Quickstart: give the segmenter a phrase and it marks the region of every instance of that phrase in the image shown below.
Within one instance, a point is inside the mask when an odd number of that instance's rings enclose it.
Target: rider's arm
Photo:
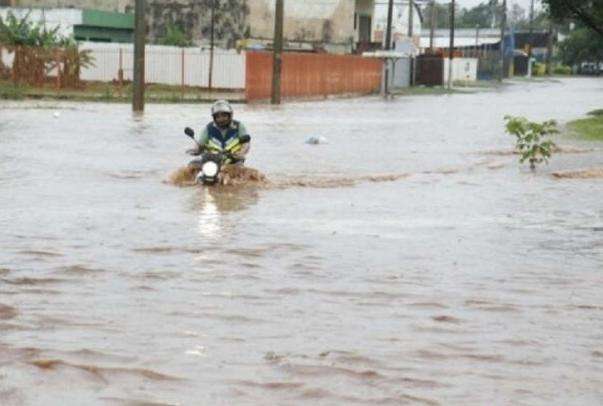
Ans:
[[[240,159],[244,159],[248,153],[250,149],[250,142],[249,142],[242,145],[241,149],[234,154],[235,158]],[[246,135],[249,135],[245,126],[241,123],[239,123],[239,137]]]
[[[204,150],[208,140],[208,131],[206,126],[202,131],[196,134],[195,135],[194,140],[196,144],[194,148],[187,151],[189,154],[194,155],[200,155],[203,151]]]
[[[198,145],[202,147],[203,147],[207,144],[209,136],[207,127],[204,127],[203,130],[195,135],[195,140]]]

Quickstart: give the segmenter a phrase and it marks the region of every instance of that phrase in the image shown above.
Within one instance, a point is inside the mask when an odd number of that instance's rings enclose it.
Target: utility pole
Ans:
[[[134,51],[133,104],[132,104],[134,112],[144,112],[145,62],[145,18],[144,14],[145,4],[145,0],[135,0],[135,14]]]
[[[410,43],[410,50],[414,49],[413,32],[414,26],[413,28],[414,22],[414,0],[409,0],[409,20],[408,35]],[[410,78],[409,82],[412,87],[414,84],[414,71],[415,73],[414,64],[414,56],[412,53],[410,56]]]
[[[532,64],[531,60],[532,61],[533,37],[533,33],[534,11],[534,0],[531,0],[529,19],[529,27],[528,50],[528,77],[532,77],[532,68],[531,70]]]
[[[385,44],[385,50],[388,51],[391,49],[392,20],[393,18],[393,0],[389,0],[388,7],[387,25],[386,29]],[[387,57],[383,60],[385,61],[384,86],[384,96],[387,97],[389,93],[389,70],[390,62]]]
[[[528,55],[528,59],[532,58],[533,38],[533,32],[534,12],[534,0],[531,0],[530,12],[529,17],[529,42]]]
[[[479,57],[479,32],[480,28],[479,25],[476,25],[476,40],[475,44],[476,48],[476,53],[475,57]]]
[[[414,7],[414,2],[413,0],[409,0],[409,20],[408,35],[410,40],[412,41],[414,25],[414,15],[413,11]]]
[[[552,19],[550,19],[549,24],[547,44],[546,70],[547,75],[552,75],[552,62],[554,42],[554,38],[555,30]]]
[[[281,82],[282,60],[284,13],[284,0],[276,0],[275,13],[275,20],[273,52],[273,70],[272,87],[271,104],[281,104]]]
[[[434,38],[437,14],[437,11],[436,4],[435,0],[432,0],[431,2],[430,35],[430,53],[433,54],[434,52]]]
[[[210,37],[210,54],[209,69],[208,88],[210,93],[213,88],[213,75],[214,55],[215,39],[214,35],[215,31],[215,14],[216,0],[212,0],[211,8]]]
[[[502,81],[504,77],[505,53],[505,45],[504,47],[505,39],[506,24],[507,12],[507,1],[503,0],[501,12],[501,32],[500,55],[500,69],[499,82],[503,82]]]
[[[448,89],[452,89],[453,80],[452,78],[453,70],[454,48],[455,23],[455,0],[452,0],[450,4],[450,33],[449,56],[448,79]]]

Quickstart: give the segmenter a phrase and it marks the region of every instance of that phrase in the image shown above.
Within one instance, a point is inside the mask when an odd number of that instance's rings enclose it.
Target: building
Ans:
[[[482,28],[472,29],[455,29],[454,37],[454,42],[455,48],[484,47],[498,47],[500,40],[500,29],[488,29]],[[433,47],[437,49],[447,49],[450,45],[450,29],[435,29],[434,36]],[[423,29],[421,32],[420,47],[424,49],[430,47],[430,29]]]
[[[61,8],[88,9],[115,12],[124,12],[129,5],[133,4],[133,0],[0,0],[0,6],[26,8],[42,8],[46,9]]]
[[[275,0],[146,0],[147,33],[150,42],[157,42],[166,35],[169,27],[177,27],[188,36],[192,43],[198,46],[208,45],[210,41],[213,14],[215,44],[222,48],[246,47],[271,48],[273,39]],[[387,19],[388,0],[294,0],[285,2],[284,19],[285,48],[290,50],[323,51],[338,53],[359,52],[381,48],[384,42]],[[33,8],[37,16],[42,7],[47,16],[56,9],[84,10],[79,17],[76,12],[69,14],[69,20],[76,38],[107,41],[124,40],[131,37],[132,20],[131,13],[124,17],[122,13],[129,13],[133,10],[134,0],[0,0],[0,4],[8,4],[14,7]],[[398,42],[408,40],[410,16],[410,5],[408,0],[395,0],[392,27],[392,40]],[[422,15],[416,2],[412,13],[413,31],[413,42],[418,46],[420,36]],[[67,11],[61,11],[62,15],[67,15]]]
[[[5,19],[9,11],[18,18],[28,17],[30,21],[43,24],[49,30],[59,27],[59,32],[62,36],[73,37],[79,41],[112,42],[132,42],[134,23],[134,18],[133,14],[122,13],[94,10],[67,9],[17,8],[0,7],[0,16]]]
[[[414,3],[412,18],[412,30],[409,29],[411,23],[410,2],[407,0],[402,1],[395,0],[393,4],[392,25],[392,42],[398,42],[407,41],[411,32],[412,36],[411,41],[418,47],[421,34],[422,19],[423,19],[418,3]],[[389,0],[376,0],[368,3],[374,3],[374,7],[373,18],[374,24],[371,30],[371,41],[374,42],[384,43],[387,24]]]
[[[297,44],[312,44],[326,49],[333,52],[345,52],[352,49],[354,37],[354,20],[355,6],[354,1],[346,0],[306,0],[302,2],[286,1],[284,13],[284,37],[291,47]],[[274,22],[275,0],[254,0],[248,2],[250,14],[248,19],[250,30],[249,37],[256,40],[262,40],[268,42],[272,42],[274,30]]]
[[[284,36],[289,45],[313,44],[331,52],[344,53],[372,50],[382,47],[385,39],[385,29],[387,21],[388,0],[306,0],[302,2],[285,2]],[[273,37],[275,0],[252,0],[248,2],[250,9],[250,38],[271,41]],[[408,0],[395,0],[392,24],[392,41],[403,41],[408,38],[410,5]],[[422,17],[419,6],[415,4],[413,15],[413,41],[419,43]]]

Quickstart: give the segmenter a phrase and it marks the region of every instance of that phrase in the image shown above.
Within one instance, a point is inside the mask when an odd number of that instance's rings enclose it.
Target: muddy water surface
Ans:
[[[603,80],[583,79],[515,85],[487,93],[430,97],[410,97],[387,102],[375,98],[268,106],[237,106],[237,114],[254,133],[250,165],[266,174],[273,187],[178,188],[163,181],[188,159],[182,152],[190,146],[181,128],[205,122],[208,106],[149,106],[144,118],[132,117],[125,105],[1,102],[0,113],[0,405],[382,404],[457,405],[514,404],[600,405],[603,401],[603,182],[597,177],[556,177],[552,174],[603,167],[602,146],[569,138],[558,141],[581,150],[557,155],[550,165],[533,174],[516,166],[516,156],[488,151],[509,151],[512,140],[502,132],[504,114],[522,114],[538,120],[553,118],[566,122],[603,105]],[[310,136],[327,138],[326,144],[308,145],[303,142]]]

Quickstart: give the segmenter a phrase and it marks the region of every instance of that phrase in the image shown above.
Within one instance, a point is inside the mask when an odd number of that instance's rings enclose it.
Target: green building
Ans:
[[[123,43],[132,42],[133,38],[134,22],[134,15],[130,13],[122,13],[93,10],[82,10],[82,15],[81,24],[77,24],[73,26],[73,31],[75,39],[79,41],[110,42],[119,42]]]

